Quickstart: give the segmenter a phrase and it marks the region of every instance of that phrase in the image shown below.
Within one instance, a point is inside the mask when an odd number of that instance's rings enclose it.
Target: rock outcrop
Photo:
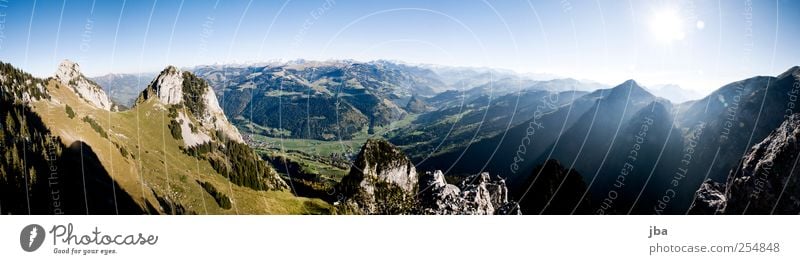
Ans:
[[[353,207],[357,213],[368,214],[412,214],[416,206],[415,197],[418,180],[416,169],[409,159],[398,149],[390,143],[381,139],[369,139],[363,146],[352,166],[348,175],[343,178],[339,187],[346,198],[347,205]]]
[[[438,170],[434,172],[427,172],[420,176],[420,188],[419,199],[423,214],[448,214],[452,212],[462,211],[465,203],[465,201],[461,195],[461,191],[459,187],[451,184],[447,184],[444,176],[442,172]]]
[[[795,168],[800,150],[798,143],[800,136],[800,114],[794,114],[786,119],[783,123],[761,142],[752,147],[748,153],[742,158],[738,166],[732,169],[724,185],[707,181],[695,194],[695,202],[690,212],[695,213],[754,214],[800,214],[800,182],[798,178],[800,171]]]
[[[91,105],[95,107],[111,111],[119,110],[101,87],[94,82],[85,77],[81,72],[78,64],[68,60],[63,60],[59,66],[55,74],[54,78],[66,86],[72,88],[74,92]]]
[[[457,214],[461,215],[466,214],[521,214],[518,203],[508,201],[508,190],[504,180],[498,177],[493,178],[486,172],[470,176],[462,180],[459,187],[452,184],[447,184],[444,175],[438,170],[432,173],[428,172],[421,176],[420,185],[419,201],[421,213],[443,215]]]
[[[724,184],[717,183],[712,180],[707,179],[695,193],[694,205],[689,211],[695,214],[714,214],[723,212],[727,203],[727,198],[725,194]]]
[[[168,66],[155,78],[142,94],[139,98],[147,99],[151,97],[158,98],[158,101],[166,105],[173,105],[182,103],[184,98],[183,87],[183,80],[184,80],[182,72],[173,66]],[[197,96],[195,95],[187,95],[190,96]]]
[[[229,139],[242,143],[244,142],[237,128],[230,123],[224,113],[211,87],[202,79],[187,71],[181,71],[173,66],[169,66],[161,72],[139,96],[136,101],[136,106],[152,99],[165,106],[170,107],[174,106],[187,110],[180,113],[174,118],[182,125],[191,123],[190,116],[206,131],[201,131],[197,129],[190,129],[188,133],[185,128],[181,130],[184,143],[187,147],[201,144],[211,139],[218,130]]]
[[[508,190],[503,179],[493,178],[487,173],[470,176],[462,180],[459,186],[447,183],[442,171],[429,172],[419,176],[413,164],[404,153],[388,142],[382,139],[370,139],[363,146],[348,174],[338,186],[344,196],[344,206],[354,213],[367,214],[519,214],[519,204],[508,201]]]

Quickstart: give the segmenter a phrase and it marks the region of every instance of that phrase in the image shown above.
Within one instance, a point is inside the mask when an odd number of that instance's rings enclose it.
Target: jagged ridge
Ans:
[[[758,214],[795,214],[800,213],[800,182],[798,182],[799,171],[795,169],[800,149],[797,142],[800,137],[800,114],[794,114],[787,119],[765,139],[751,148],[749,152],[742,158],[738,166],[732,169],[724,185],[709,180],[696,192],[693,213]]]
[[[173,118],[181,127],[181,135],[187,148],[208,142],[215,136],[217,131],[221,131],[228,139],[243,143],[243,139],[237,128],[230,124],[223,112],[211,87],[202,79],[187,71],[181,71],[173,66],[168,66],[153,80],[137,99],[135,105],[140,105],[152,99],[168,107],[174,107],[178,110]],[[207,131],[200,131],[187,125],[192,123],[189,116],[198,121],[200,126]]]

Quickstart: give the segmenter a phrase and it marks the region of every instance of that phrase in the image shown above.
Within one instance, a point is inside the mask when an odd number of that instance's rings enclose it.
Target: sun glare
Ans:
[[[683,28],[683,22],[679,14],[675,10],[669,9],[664,9],[653,14],[650,20],[650,28],[651,32],[658,41],[665,42],[670,42],[684,39],[685,35]]]

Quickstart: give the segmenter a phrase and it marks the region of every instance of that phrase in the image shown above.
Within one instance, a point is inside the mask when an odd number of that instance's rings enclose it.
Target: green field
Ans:
[[[408,125],[416,119],[419,115],[407,115],[406,117],[387,126],[374,128],[374,134],[370,135],[365,127],[350,140],[336,140],[330,141],[311,139],[281,138],[270,137],[254,133],[246,134],[252,142],[247,142],[261,154],[270,157],[282,157],[290,160],[300,165],[300,170],[292,173],[319,175],[320,179],[328,183],[337,182],[349,171],[349,161],[357,155],[361,147],[369,138],[380,137],[386,137],[399,128]],[[240,122],[239,129],[245,133],[253,131],[253,126],[244,126]],[[261,130],[270,128],[257,127]],[[281,171],[283,175],[287,176],[285,171]]]

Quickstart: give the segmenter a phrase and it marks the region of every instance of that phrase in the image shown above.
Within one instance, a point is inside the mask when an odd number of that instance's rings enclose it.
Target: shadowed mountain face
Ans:
[[[72,203],[68,210],[63,213],[68,214],[137,214],[150,213],[157,214],[157,211],[147,211],[139,206],[129,194],[121,189],[118,184],[108,173],[91,147],[83,142],[77,141],[70,145],[62,154],[62,168],[64,168],[63,177],[64,205]],[[83,166],[74,166],[79,164]]]
[[[735,168],[733,168],[724,183],[720,184],[710,180],[704,183],[696,193],[694,203],[691,212],[701,214],[706,213],[729,214],[800,214],[800,187],[797,182],[800,171],[796,169],[800,152],[797,142],[800,137],[800,114],[794,114],[762,141],[752,147]]]
[[[656,99],[634,82],[630,80],[611,89],[599,91],[599,98],[590,109],[579,118],[573,126],[566,130],[560,135],[564,140],[558,139],[548,147],[536,161],[536,163],[549,159],[555,159],[563,162],[569,166],[588,174],[592,173],[601,166],[607,156],[605,152],[611,147],[618,137],[622,136],[621,140],[626,139],[625,135],[619,135],[624,126],[631,122],[633,116]]]
[[[64,145],[59,137],[52,133],[40,115],[32,110],[28,104],[32,101],[47,100],[50,96],[43,83],[29,75],[6,64],[2,64],[2,87],[0,101],[0,117],[3,121],[0,127],[0,149],[3,153],[0,163],[0,214],[142,214],[146,212],[130,195],[121,189],[117,183],[109,174],[92,148],[81,141],[75,141],[69,146]]]
[[[582,169],[589,175],[585,176],[590,185],[588,197],[597,202],[592,207],[580,206],[594,213],[611,214],[641,213],[632,207],[635,202],[644,201],[649,201],[666,188],[669,183],[662,180],[670,174],[667,164],[672,164],[672,158],[661,153],[672,153],[680,149],[680,144],[675,144],[682,142],[679,130],[674,127],[673,108],[668,102],[654,101],[635,113],[628,121],[624,123],[616,134],[613,144],[599,160],[597,169],[592,170]]]
[[[582,208],[587,208],[591,207],[590,200],[583,195],[586,193],[587,187],[581,175],[574,170],[565,168],[556,160],[548,160],[543,164],[536,167],[530,176],[526,178],[524,182],[516,185],[512,192],[513,197],[521,197],[520,202],[521,211],[526,214],[587,214],[592,212]],[[583,207],[576,208],[580,203]]]
[[[29,107],[13,102],[5,91],[0,103],[5,107],[0,108],[0,116],[4,121],[0,136],[0,146],[4,157],[0,161],[0,214],[142,214],[146,212],[125,191],[121,190],[105,169],[92,148],[78,140],[68,147],[64,145],[58,137],[52,135],[38,114],[31,111]]]
[[[593,159],[603,157],[612,137],[620,125],[630,119],[632,115],[656,98],[645,91],[633,81],[629,81],[612,88],[581,95],[573,92],[548,94],[544,97],[545,103],[534,108],[532,113],[533,117],[499,134],[430,158],[426,163],[456,164],[452,168],[455,173],[469,173],[482,170],[496,171],[512,183],[516,182],[527,176],[534,167],[548,159],[554,158],[566,164],[572,164],[577,156],[584,153],[582,147],[584,140],[595,146],[586,147],[586,157]],[[595,168],[595,162],[586,167]]]
[[[533,115],[532,119],[512,127],[505,132],[436,154],[425,160],[419,159],[421,168],[438,164],[453,164],[450,173],[468,174],[485,170],[498,172],[507,178],[512,189],[529,186],[530,176],[540,174],[534,166],[551,159],[558,160],[566,169],[573,169],[582,175],[588,189],[586,196],[591,202],[591,207],[581,204],[577,211],[610,214],[682,214],[688,211],[694,193],[706,178],[721,181],[734,166],[747,149],[762,140],[790,114],[796,111],[798,68],[796,67],[776,77],[755,77],[727,85],[701,100],[674,105],[667,101],[653,96],[633,81],[628,81],[613,88],[592,92],[571,100],[566,104]]]
[[[510,121],[517,124],[509,127],[509,121],[494,123],[499,129],[484,136],[487,138],[473,137],[476,133],[485,133],[492,130],[483,131],[483,122],[479,121],[474,125],[481,125],[481,130],[468,130],[465,134],[467,140],[463,140],[458,144],[443,144],[440,151],[435,153],[429,157],[414,155],[422,168],[434,167],[438,164],[447,164],[451,173],[465,175],[485,170],[498,172],[501,176],[513,181],[520,175],[525,174],[534,166],[534,159],[540,155],[548,145],[555,141],[563,128],[569,127],[575,123],[579,117],[589,109],[597,98],[589,94],[583,94],[579,92],[568,92],[556,93],[545,92],[532,96],[528,104],[519,104],[523,106],[532,106],[527,113],[516,116]],[[431,134],[441,137],[448,137],[449,128],[445,127],[443,131]],[[484,120],[482,114],[476,114],[477,120]],[[466,123],[468,129],[471,123]],[[432,142],[438,144],[437,140]]]
[[[407,126],[400,127],[388,137],[393,143],[403,146],[405,151],[414,159],[419,162],[427,157],[450,152],[454,148],[462,148],[471,142],[501,134],[511,127],[521,124],[530,117],[570,103],[577,96],[585,94],[585,92],[559,92],[536,90],[531,90],[494,97],[485,95],[459,105],[442,107],[436,110],[425,113],[421,115]],[[438,167],[434,163],[422,162],[421,167],[431,166]]]
[[[755,77],[729,84],[700,100],[679,105],[677,119],[684,138],[684,148],[681,153],[668,154],[673,157],[680,157],[673,167],[681,171],[684,176],[674,198],[665,211],[676,213],[684,213],[688,210],[695,192],[703,183],[704,179],[710,179],[722,183],[728,174],[737,170],[737,164],[746,151],[763,140],[789,116],[798,110],[796,104],[798,89],[797,85],[800,75],[799,67],[794,67],[776,77]]]

